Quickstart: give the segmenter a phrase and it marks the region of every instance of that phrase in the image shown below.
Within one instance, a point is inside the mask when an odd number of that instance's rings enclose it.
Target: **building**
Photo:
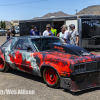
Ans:
[[[17,26],[18,28],[19,24],[19,20],[11,20],[12,27],[13,26]]]

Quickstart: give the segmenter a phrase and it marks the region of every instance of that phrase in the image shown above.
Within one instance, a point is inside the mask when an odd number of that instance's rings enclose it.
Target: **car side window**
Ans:
[[[29,41],[26,39],[19,39],[19,40],[16,46],[15,47],[16,50],[26,50],[30,47],[31,48]],[[32,50],[33,49],[29,50],[32,51]]]
[[[8,41],[4,43],[2,47],[6,47],[11,43],[13,39],[9,39]]]

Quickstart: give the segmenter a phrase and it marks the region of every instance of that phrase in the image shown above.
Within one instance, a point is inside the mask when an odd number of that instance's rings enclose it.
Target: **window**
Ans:
[[[32,48],[31,47],[29,41],[26,39],[20,39],[17,44],[15,48],[15,49],[20,50],[27,50],[28,47]]]
[[[49,45],[49,43],[62,43],[60,39],[58,38],[44,38],[40,39],[32,39],[32,43],[35,47],[37,49],[40,51],[44,51],[49,50],[51,49]]]
[[[13,38],[4,43],[2,47],[6,47],[12,42]]]

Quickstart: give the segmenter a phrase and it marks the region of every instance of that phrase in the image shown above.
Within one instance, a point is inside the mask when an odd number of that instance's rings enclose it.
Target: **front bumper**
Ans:
[[[72,77],[68,78],[61,77],[60,82],[60,87],[65,88],[63,89],[67,89],[73,92],[75,92],[88,89],[98,87],[100,86],[100,72],[93,72],[91,73],[82,74],[76,75],[72,75],[70,76]]]

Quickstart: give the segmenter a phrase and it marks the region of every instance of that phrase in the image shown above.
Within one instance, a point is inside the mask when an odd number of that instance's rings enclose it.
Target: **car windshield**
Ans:
[[[58,38],[39,38],[37,39],[32,39],[32,43],[38,51],[46,51],[51,49],[49,45],[47,44],[52,43],[64,43]]]

